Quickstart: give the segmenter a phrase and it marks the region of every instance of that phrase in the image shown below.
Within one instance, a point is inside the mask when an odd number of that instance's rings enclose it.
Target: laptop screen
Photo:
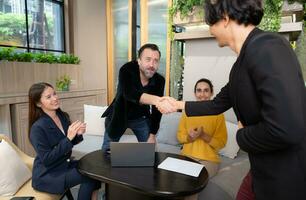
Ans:
[[[140,166],[138,167],[149,166],[154,166],[155,158],[155,144],[153,143],[140,142],[134,143],[129,143],[111,142],[110,146],[111,150],[111,165],[114,167],[135,167]]]

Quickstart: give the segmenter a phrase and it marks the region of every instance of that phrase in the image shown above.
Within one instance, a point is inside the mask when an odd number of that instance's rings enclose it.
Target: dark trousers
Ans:
[[[72,187],[80,184],[80,186],[78,194],[78,200],[91,200],[92,192],[100,188],[101,184],[99,181],[92,179],[83,175],[79,173],[76,167],[77,166],[77,162],[74,162],[70,164],[72,164],[72,168],[67,172],[65,179],[65,188],[68,189]]]
[[[137,138],[138,141],[141,142],[145,142],[148,140],[150,128],[149,125],[150,122],[149,121],[146,117],[142,117],[137,119],[132,120],[128,120],[128,124],[127,128],[130,128],[133,132]],[[115,139],[111,139],[109,136],[109,132],[105,131],[104,136],[104,138],[102,146],[102,150],[105,152],[109,150],[110,150],[110,142],[118,142],[120,139],[120,137]]]

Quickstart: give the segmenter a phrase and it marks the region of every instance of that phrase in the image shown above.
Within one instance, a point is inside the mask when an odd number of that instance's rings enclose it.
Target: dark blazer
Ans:
[[[150,133],[156,134],[159,128],[159,124],[161,119],[161,114],[154,105],[150,108],[150,105],[143,105],[139,103],[140,98],[143,93],[146,93],[159,96],[163,96],[164,91],[165,79],[160,74],[156,73],[149,80],[148,86],[144,88],[141,83],[139,70],[139,66],[137,61],[132,61],[125,64],[120,68],[117,92],[115,97],[111,104],[103,114],[102,117],[107,117],[105,121],[106,130],[110,138],[120,138],[125,131],[127,127],[128,116],[128,112],[133,112],[134,109],[143,109],[144,111],[143,115],[149,118],[150,124]]]
[[[71,169],[70,159],[71,153],[73,146],[83,140],[82,136],[77,136],[71,141],[64,135],[51,118],[46,114],[44,114],[32,125],[30,135],[30,140],[37,154],[34,161],[32,180],[32,187],[37,190],[56,194],[60,194],[64,193],[65,189],[65,177],[69,169]],[[65,134],[67,134],[67,131],[70,124],[65,114],[61,112],[57,112],[63,127]]]
[[[248,152],[251,166],[251,173],[253,177],[253,187],[255,194],[257,200],[270,200],[275,199],[279,200],[306,199],[306,98],[304,82],[299,64],[295,54],[287,40],[278,34],[266,33],[256,28],[250,33],[242,47],[240,54],[232,68],[230,73],[229,82],[213,100],[208,102],[187,102],[185,107],[187,116],[219,114],[233,107],[238,120],[244,125],[243,129],[238,130],[236,138],[241,149]]]

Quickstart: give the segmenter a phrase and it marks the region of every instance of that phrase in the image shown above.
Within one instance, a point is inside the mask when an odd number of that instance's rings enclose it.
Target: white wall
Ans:
[[[214,87],[214,94],[215,96],[228,81],[231,68],[235,61],[237,57],[235,53],[231,51],[228,47],[220,48],[214,38],[209,38],[205,39],[186,40],[186,52],[184,72],[184,87],[183,96],[184,100],[194,100],[194,94],[193,89],[196,82],[198,80],[201,78],[207,78],[211,80]],[[226,118],[231,121],[236,121],[236,120],[232,112],[228,112],[230,113],[226,113]]]

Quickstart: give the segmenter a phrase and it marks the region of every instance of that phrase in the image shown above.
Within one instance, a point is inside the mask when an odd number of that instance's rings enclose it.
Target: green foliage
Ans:
[[[9,13],[3,14],[5,13],[0,12],[0,34],[3,38],[5,40],[9,40],[11,37],[16,36],[21,38],[23,37],[23,33],[25,33],[26,29],[25,19],[25,15],[23,14],[17,14]]]
[[[26,53],[18,53],[20,54],[15,53],[13,57],[14,59],[14,61],[21,62],[33,62],[31,61],[35,58],[34,57],[32,53],[24,52]]]
[[[70,82],[71,84],[71,79],[68,75],[64,75],[62,76],[56,80],[56,89],[60,91],[67,91],[69,90]]]
[[[0,60],[4,60],[13,61],[15,59],[14,52],[15,48],[2,48],[0,51]]]
[[[172,30],[173,23],[173,19],[176,14],[180,13],[180,18],[183,19],[189,15],[194,11],[194,7],[201,6],[199,7],[203,7],[204,5],[204,0],[174,0],[172,5],[168,10],[168,33],[170,38],[173,39],[174,35],[173,31]],[[204,17],[204,10],[203,8],[203,12],[198,14],[202,17]]]
[[[0,41],[2,44],[15,45],[23,45],[26,41],[26,21],[25,14],[5,13],[0,12]],[[52,41],[54,36],[54,17],[51,13],[46,13],[46,24],[50,33],[50,38],[46,41]],[[29,28],[33,22],[32,16],[28,14],[28,22]],[[50,49],[52,45],[53,44],[49,44]],[[46,37],[48,36],[47,34]]]
[[[204,4],[204,0],[177,0],[173,2],[173,4],[169,10],[169,13],[172,18],[173,18],[173,16],[179,12],[180,12],[180,16],[182,19],[192,12],[194,7],[197,6],[203,6]]]
[[[276,32],[280,29],[281,17],[282,8],[283,4],[283,0],[264,0],[264,15],[262,20],[259,26],[262,29],[266,31],[269,31]]]
[[[56,56],[54,54],[50,53],[45,54],[41,53],[37,53],[35,54],[34,55],[34,61],[40,63],[50,63],[50,64],[54,63],[58,63],[57,60],[58,60]]]
[[[3,60],[11,61],[24,62],[33,62],[44,63],[48,63],[53,64],[51,63],[71,64],[78,64],[80,63],[80,59],[76,56],[69,54],[62,54],[58,56],[55,55],[51,53],[43,54],[45,53],[38,53],[24,52],[20,53],[15,51],[15,48],[1,48],[0,51],[0,61]]]
[[[182,55],[180,55],[181,53],[181,42],[177,41],[172,41],[171,47],[172,45],[171,54],[171,58],[170,63],[171,61],[170,78],[170,96],[175,98],[179,100],[181,100],[183,96],[183,75],[184,63],[184,59]]]
[[[60,63],[63,63],[70,64],[68,63],[73,64],[78,64],[80,63],[80,59],[77,57],[73,55],[69,54],[64,54],[60,55],[58,59]]]
[[[295,51],[300,63],[304,79],[305,81],[306,79],[306,27],[304,27],[304,29],[302,33],[300,35],[296,43],[296,47]]]

